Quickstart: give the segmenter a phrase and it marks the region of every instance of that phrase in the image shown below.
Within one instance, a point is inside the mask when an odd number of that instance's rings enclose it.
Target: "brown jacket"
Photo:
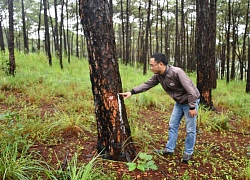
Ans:
[[[144,83],[139,86],[133,88],[131,92],[133,93],[131,94],[135,94],[146,91],[160,83],[163,88],[177,103],[182,104],[186,104],[188,103],[190,108],[194,110],[196,103],[196,99],[200,98],[200,94],[198,90],[194,85],[190,78],[186,75],[184,71],[180,68],[168,65],[167,66],[166,70],[163,75],[158,74],[154,74],[148,81]]]

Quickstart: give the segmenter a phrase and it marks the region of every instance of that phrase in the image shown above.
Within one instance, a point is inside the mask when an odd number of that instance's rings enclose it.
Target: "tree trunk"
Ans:
[[[125,64],[127,65],[129,61],[129,59],[130,55],[129,57],[130,51],[129,53],[130,49],[130,38],[132,38],[128,35],[130,34],[129,31],[129,26],[130,28],[129,23],[129,17],[130,13],[129,9],[130,5],[130,0],[126,0],[126,24],[125,28],[126,40],[126,46],[125,50],[126,48],[125,59]]]
[[[44,10],[44,16],[45,32],[45,50],[49,60],[49,65],[52,66],[52,60],[50,48],[50,43],[49,28],[48,23],[47,8],[47,0],[43,0]]]
[[[216,52],[212,52],[211,44],[214,43],[212,38],[211,40],[210,37],[212,36],[208,34],[213,33],[215,33],[215,31],[211,31],[211,26],[215,23],[211,24],[210,18],[211,8],[209,4],[209,0],[199,1],[201,0],[196,0],[197,21],[196,24],[196,49],[197,71],[197,86],[200,92],[201,96],[201,100],[200,102],[211,109],[214,109],[212,101],[212,93],[211,83],[210,79],[213,78],[211,74],[212,66],[211,54]]]
[[[105,158],[116,160],[125,160],[130,161],[130,159],[135,157],[135,148],[132,142],[131,134],[129,124],[127,118],[124,102],[117,93],[122,91],[122,86],[119,70],[118,61],[115,54],[116,54],[115,40],[113,27],[112,14],[113,14],[112,7],[112,3],[109,1],[95,0],[88,1],[84,0],[80,0],[80,16],[87,42],[87,45],[90,68],[90,76],[92,84],[92,90],[94,98],[95,110],[97,124],[98,138],[97,147],[98,153],[102,153]]]
[[[9,18],[9,35],[8,42],[9,58],[9,74],[13,76],[15,76],[15,71],[16,67],[14,51],[14,26],[13,13],[14,15],[13,10],[13,0],[8,0],[8,4]]]
[[[59,42],[58,27],[58,23],[57,8],[57,0],[54,0],[54,7],[55,17],[55,21],[54,34],[53,32],[54,36],[54,41],[55,53],[58,58],[59,54]],[[53,21],[51,21],[51,24],[53,24]]]
[[[61,69],[63,69],[63,63],[62,58],[63,50],[62,51],[63,47],[62,49],[63,42],[63,38],[62,40],[63,34],[62,35],[63,31],[63,16],[64,4],[64,0],[61,0],[61,19],[59,33],[60,37],[60,41],[58,42],[60,42],[59,51],[59,60]]]
[[[230,78],[229,73],[230,75],[230,67],[229,69],[230,65],[230,34],[231,18],[231,4],[230,0],[228,2],[228,20],[227,25],[228,23],[227,30],[227,53],[226,57],[227,61],[226,60],[227,66],[227,71],[226,78],[226,82],[229,83]]]
[[[237,32],[236,29],[236,17],[233,17],[232,20],[233,27],[232,30],[232,40],[233,38],[232,47],[232,57],[231,68],[231,72],[230,79],[233,80],[235,79],[235,62],[236,52],[237,38],[238,40],[236,33]]]
[[[170,60],[170,49],[169,34],[169,20],[168,16],[167,16],[165,28],[165,50],[166,58],[169,62]],[[166,9],[167,13],[169,10],[168,0],[167,2]]]
[[[37,49],[39,53],[40,51],[40,33],[41,23],[41,19],[42,5],[42,3],[43,5],[42,0],[40,0],[40,7],[39,11],[38,26],[38,31],[37,29],[38,34],[38,38]]]
[[[120,10],[121,14],[121,24],[122,32],[121,34],[122,38],[122,42],[120,46],[122,47],[121,50],[122,51],[121,54],[122,56],[121,57],[124,64],[126,63],[125,60],[125,38],[124,33],[125,35],[124,26],[124,21],[123,6],[123,0],[120,1],[121,6],[120,6],[121,8],[121,12]]]
[[[155,22],[156,20],[155,24],[156,22],[155,29],[155,39],[156,43],[155,52],[159,52],[159,47],[158,32],[158,27],[159,21],[158,23],[159,19],[159,4],[158,0],[156,1],[156,5],[157,3],[156,8]]]
[[[69,27],[69,13],[68,4],[68,0],[66,0],[66,6],[67,20],[67,30],[66,34],[67,46],[67,56],[68,62],[70,65],[71,58],[70,60],[71,55],[70,42]]]
[[[1,52],[5,52],[5,48],[3,36],[2,24],[2,20],[0,17],[0,48]]]
[[[214,89],[216,89],[217,83],[217,78],[215,58],[216,46],[216,4],[217,0],[210,0],[209,15],[209,33],[208,31],[209,39],[209,56],[211,64],[210,79],[210,87]]]
[[[240,80],[244,81],[243,80],[244,75],[244,64],[246,61],[246,43],[247,37],[249,34],[248,26],[249,20],[249,9],[250,3],[248,0],[248,6],[246,16],[246,20],[244,33],[243,37],[242,52],[242,57],[240,63]]]
[[[179,29],[179,24],[178,20],[179,16],[178,10],[179,12],[178,5],[178,0],[176,0],[175,16],[176,18],[175,25],[176,23],[175,30],[175,56],[174,65],[177,66],[182,67],[181,63],[180,54],[180,44]]]
[[[248,36],[248,66],[247,73],[246,88],[246,93],[250,93],[250,39]]]
[[[80,58],[79,57],[79,31],[78,33],[79,29],[79,14],[78,11],[79,13],[78,8],[79,10],[78,5],[78,0],[76,0],[76,57]]]
[[[25,17],[24,4],[23,0],[21,1],[22,7],[22,19],[23,27],[22,25],[23,29],[23,34],[24,48],[24,52],[27,53],[29,52],[28,37],[27,39],[26,30],[26,24]]]
[[[148,53],[147,54],[148,50],[148,42],[149,34],[150,24],[150,20],[151,0],[148,1],[147,17],[147,21],[145,33],[145,43],[143,47],[143,52],[142,57],[144,58],[142,58],[144,62],[143,67],[143,74],[144,76],[147,72],[148,56],[147,57]]]
[[[185,24],[185,20],[184,5],[184,0],[181,0],[181,23],[180,38],[181,45],[180,54],[181,59],[182,63],[181,63],[182,65],[180,66],[184,69],[187,69],[186,55],[186,51],[185,47],[186,47],[185,45],[186,41],[185,30],[186,32],[185,28],[186,30]]]

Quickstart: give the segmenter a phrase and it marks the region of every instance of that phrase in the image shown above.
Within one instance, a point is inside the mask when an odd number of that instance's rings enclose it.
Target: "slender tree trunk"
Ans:
[[[148,1],[147,17],[147,21],[145,33],[145,43],[143,49],[143,53],[142,55],[144,63],[143,66],[143,74],[144,76],[147,72],[148,58],[148,52],[147,54],[148,48],[148,40],[149,36],[150,22],[151,5],[151,0]]]
[[[42,0],[40,0],[40,7],[39,11],[38,26],[38,31],[37,29],[38,33],[38,38],[37,49],[39,53],[40,51],[40,33],[41,23],[41,19],[42,5],[42,3],[43,5]]]
[[[185,20],[184,5],[184,0],[181,0],[181,25],[180,36],[181,46],[181,50],[180,55],[182,63],[181,67],[184,69],[187,69],[186,55],[185,44],[186,40],[185,31]]]
[[[79,15],[78,11],[79,13],[78,8],[78,4],[79,0],[76,0],[76,57],[80,58],[79,57],[79,31],[78,33],[79,29]]]
[[[119,71],[119,67],[117,59],[115,55],[116,53],[115,39],[113,27],[112,14],[113,14],[111,1],[94,0],[88,1],[84,0],[80,0],[80,14],[85,36],[87,40],[87,45],[90,68],[90,76],[92,84],[92,90],[94,98],[95,110],[97,123],[98,139],[97,147],[99,154],[101,151],[105,158],[116,160],[125,160],[129,161],[136,156],[135,148],[132,142],[131,134],[123,99],[117,94],[122,91],[122,85]]]
[[[169,20],[168,16],[167,16],[165,28],[165,52],[167,60],[170,61],[170,52],[169,48],[170,50],[169,34]],[[167,0],[167,5],[166,9],[168,13],[169,10],[169,7],[168,2]]]
[[[247,79],[246,82],[247,80],[246,87],[246,93],[250,93],[250,39],[248,35],[248,64],[247,68],[248,66],[247,71]],[[249,0],[248,1],[248,9],[247,14],[249,14],[250,2]],[[248,21],[248,16],[246,20]]]
[[[124,20],[123,5],[123,0],[120,1],[121,7],[121,22],[122,34],[121,32],[122,38],[122,44],[121,45],[122,49],[121,47],[122,53],[121,52],[122,57],[122,60],[125,65],[125,38],[124,33],[125,35],[124,26]]]
[[[62,35],[63,29],[63,16],[64,4],[64,0],[61,0],[61,19],[59,32],[60,36],[60,40],[59,55],[59,60],[61,69],[63,69],[63,65],[62,56],[63,52],[62,50],[63,48],[62,49],[63,42],[63,38],[62,40],[63,34]]]
[[[129,33],[130,35],[129,30],[129,26],[130,28],[129,23],[129,17],[130,13],[129,9],[130,5],[130,0],[126,0],[126,28],[125,26],[126,30],[125,28],[126,38],[126,50],[125,57],[126,55],[125,60],[125,65],[127,65],[129,61],[129,57],[130,51],[129,53],[130,49],[130,38]]]
[[[163,6],[161,9],[160,7],[160,24],[161,28],[160,35],[161,41],[160,44],[161,42],[161,47],[160,52],[164,53],[163,52],[163,44],[164,40],[163,31],[163,16],[164,4]],[[164,1],[165,4],[165,0]]]
[[[52,67],[52,60],[50,48],[50,43],[49,28],[48,23],[47,8],[47,0],[43,0],[44,10],[44,16],[45,32],[45,50],[48,57],[50,67],[51,65]]]
[[[246,43],[247,37],[250,31],[248,30],[249,26],[248,28],[249,20],[249,9],[250,3],[248,0],[248,6],[246,16],[246,20],[244,33],[243,38],[242,53],[242,57],[240,63],[240,80],[244,81],[243,80],[244,75],[244,64],[246,61]]]
[[[179,15],[178,10],[179,12],[178,6],[178,2],[180,1],[176,0],[175,16],[175,21],[176,19],[175,24],[176,24],[175,29],[175,56],[174,65],[177,66],[181,67],[180,51],[180,44],[179,29],[179,20],[178,22]]]
[[[235,79],[235,62],[236,52],[236,48],[237,38],[238,40],[236,33],[236,17],[233,17],[232,20],[233,27],[232,30],[232,40],[233,38],[232,47],[232,57],[231,68],[231,72],[230,79],[233,80]]]
[[[228,23],[227,32],[227,56],[226,54],[227,62],[227,71],[226,78],[226,82],[229,83],[230,79],[230,67],[229,69],[230,65],[230,35],[231,19],[231,1],[229,0],[228,3],[228,20],[227,25]]]
[[[59,53],[60,49],[59,51],[59,42],[58,27],[58,22],[57,7],[57,0],[54,0],[54,4],[55,20],[55,24],[53,33],[54,35],[54,42],[55,52],[57,57],[60,56]],[[53,22],[51,19],[51,24],[53,24]]]
[[[8,0],[8,4],[9,20],[9,35],[8,42],[9,58],[9,74],[13,76],[15,76],[16,65],[15,61],[14,46],[14,23],[13,16],[14,18],[13,7],[13,0]]]
[[[137,55],[139,63],[143,63],[142,54],[143,41],[144,43],[143,38],[144,35],[143,31],[143,27],[142,23],[143,19],[143,14],[141,12],[141,4],[138,8],[139,20],[139,29],[138,42],[138,46],[137,50],[138,48]]]
[[[22,25],[23,29],[23,34],[24,48],[24,52],[27,53],[29,52],[28,39],[26,33],[26,24],[25,17],[24,4],[23,0],[21,1],[22,7],[22,21],[23,27]]]
[[[248,36],[248,67],[247,72],[246,87],[246,93],[250,93],[250,39]],[[249,4],[249,1],[248,2]]]
[[[66,0],[66,5],[67,19],[67,30],[66,34],[67,46],[67,57],[69,65],[70,63],[70,59],[71,55],[70,51],[71,52],[70,46],[70,42],[69,27],[69,13],[68,4],[68,0]]]
[[[2,19],[0,16],[0,46],[1,52],[5,52],[5,48],[3,36],[2,23]]]
[[[155,35],[156,45],[155,52],[159,52],[159,42],[158,37],[159,39],[158,34],[158,27],[159,21],[158,23],[159,19],[159,4],[158,0],[156,2],[157,5],[156,12],[155,22],[156,20],[155,24],[156,22],[155,29]]]

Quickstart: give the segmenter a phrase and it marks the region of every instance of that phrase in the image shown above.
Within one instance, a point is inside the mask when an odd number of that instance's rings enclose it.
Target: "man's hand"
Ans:
[[[126,92],[122,93],[119,93],[119,95],[122,95],[124,99],[128,98],[133,94],[130,92]]]
[[[193,117],[197,115],[196,109],[192,109],[194,110],[189,110],[189,113],[191,117]]]

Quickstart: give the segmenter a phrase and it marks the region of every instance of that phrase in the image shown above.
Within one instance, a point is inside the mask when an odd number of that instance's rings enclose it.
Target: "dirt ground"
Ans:
[[[153,159],[158,167],[158,170],[150,170],[143,172],[137,169],[133,171],[129,172],[126,163],[103,160],[99,165],[103,167],[103,170],[107,173],[115,172],[117,179],[126,179],[127,174],[133,179],[153,180],[174,179],[244,179],[241,174],[246,165],[244,159],[247,159],[247,148],[250,144],[249,143],[250,135],[241,133],[225,131],[226,132],[207,132],[200,128],[197,136],[197,140],[193,160],[188,163],[188,164],[181,162],[182,155],[185,138],[185,128],[182,124],[179,132],[178,143],[175,151],[174,156],[159,156],[149,149],[152,147],[159,149],[163,148],[167,140],[167,136],[168,124],[163,112],[152,109],[142,110],[144,111],[138,112],[141,118],[136,120],[140,122],[142,129],[145,123],[149,123],[152,127],[148,130],[152,137],[152,138],[159,139],[152,142],[147,153],[153,155]],[[85,131],[78,127],[70,127],[62,133],[62,142],[57,145],[49,146],[37,143],[31,148],[34,150],[39,151],[42,156],[51,164],[58,168],[65,160],[66,156],[69,161],[73,154],[80,149],[80,154],[79,158],[81,162],[88,163],[96,154],[96,147],[97,137],[90,132]],[[142,151],[141,147],[137,146],[137,152]]]

